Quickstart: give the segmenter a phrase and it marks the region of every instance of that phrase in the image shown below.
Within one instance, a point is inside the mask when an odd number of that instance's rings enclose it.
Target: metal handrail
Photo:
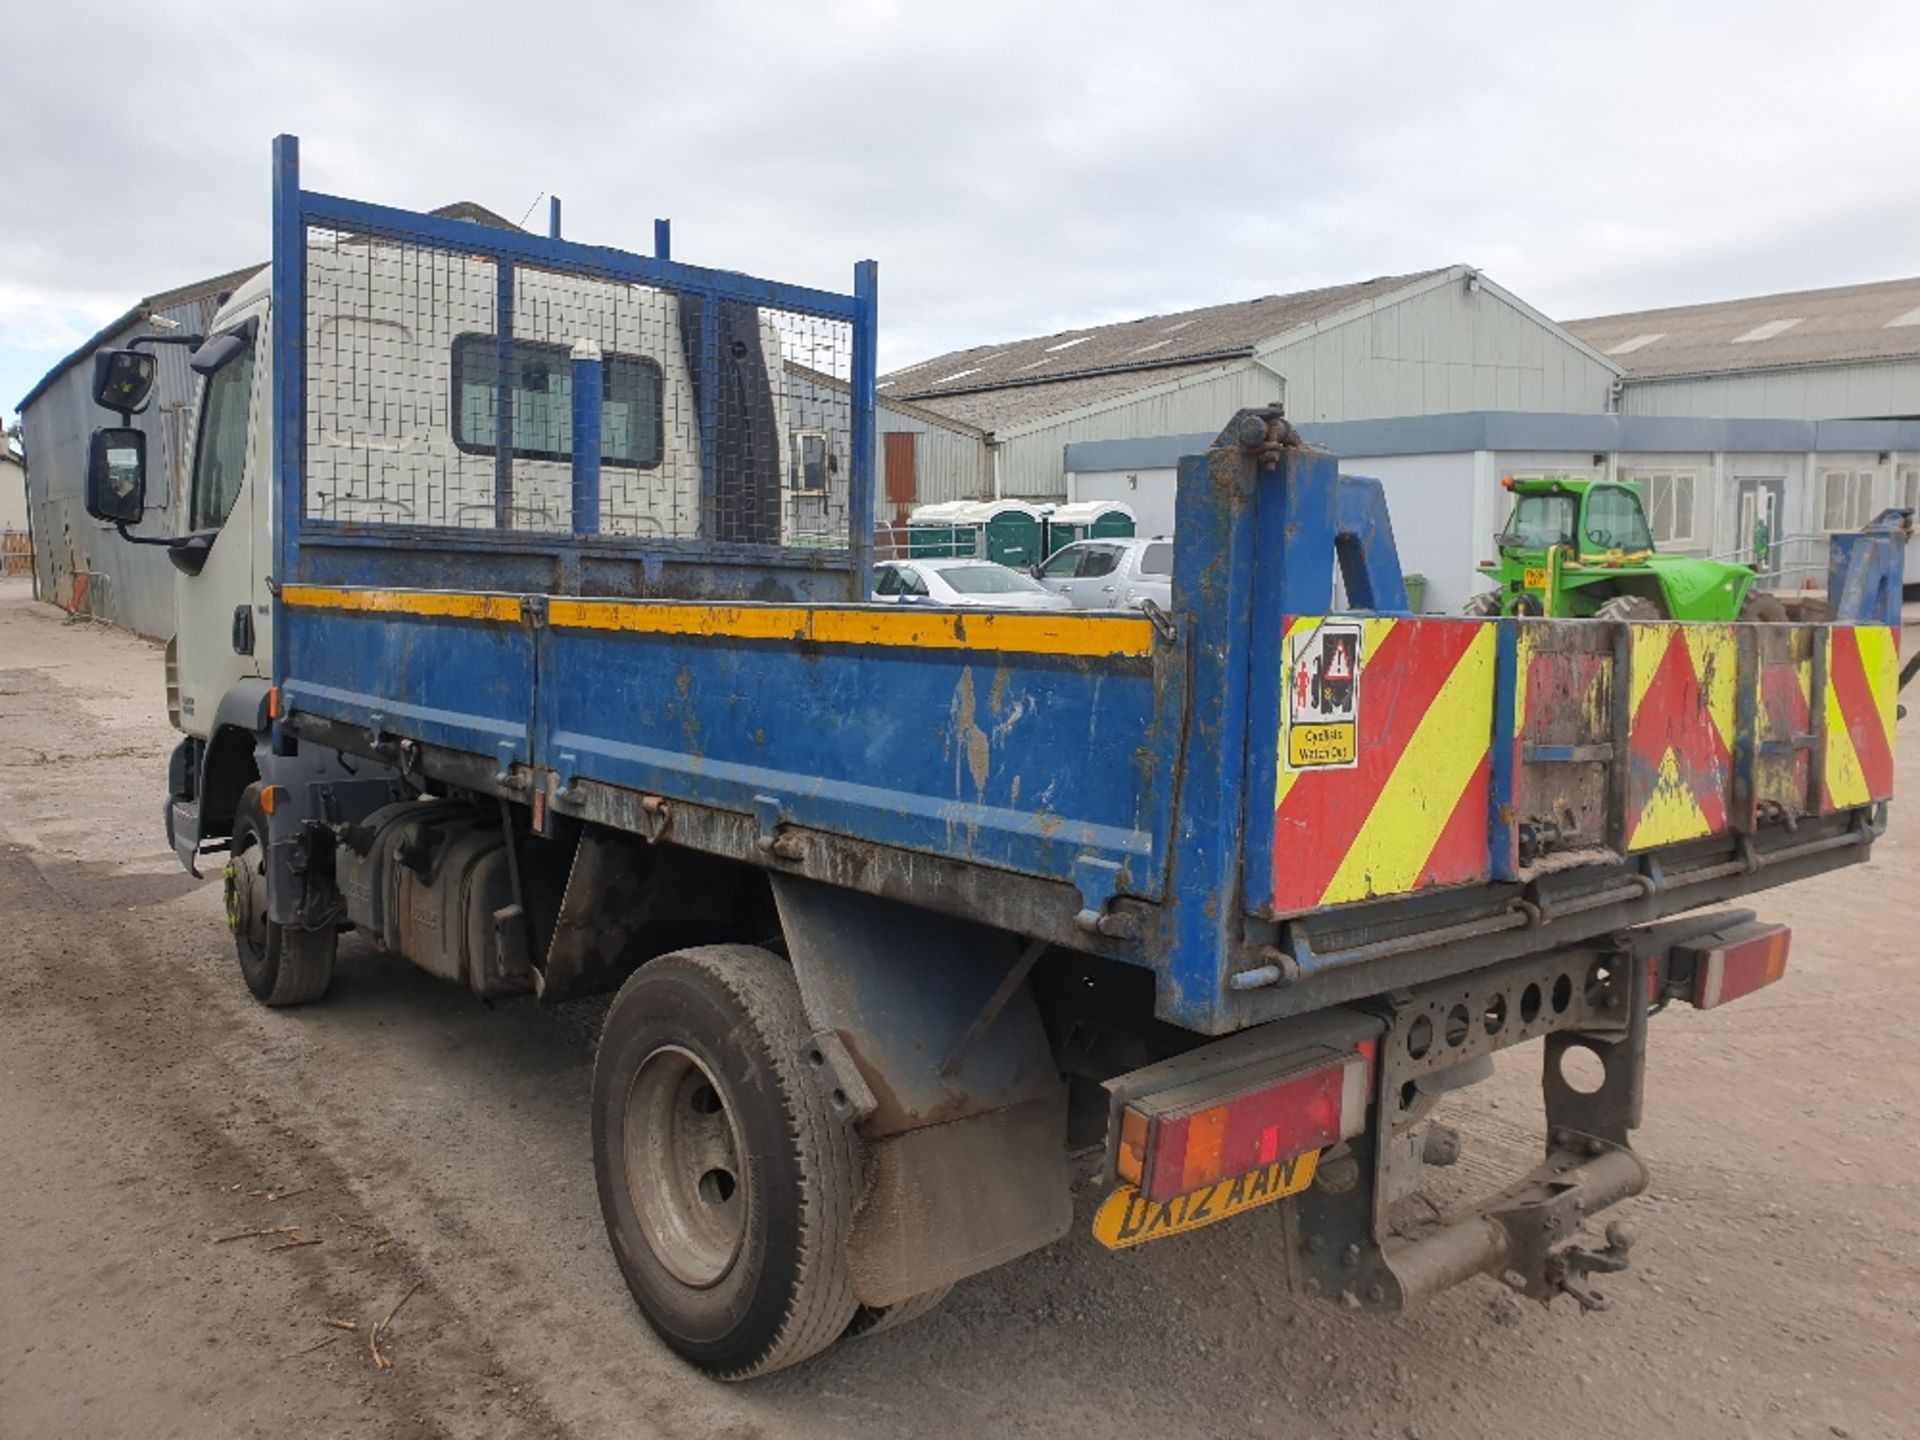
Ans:
[[[1813,588],[1823,588],[1829,562],[1830,535],[1825,532],[1797,532],[1776,537],[1769,542],[1769,562],[1765,568],[1756,567],[1758,586],[1769,591],[1804,588],[1799,582],[1789,582],[1789,577],[1814,578],[1823,583]],[[1710,561],[1754,565],[1751,542],[1734,550],[1704,557]]]

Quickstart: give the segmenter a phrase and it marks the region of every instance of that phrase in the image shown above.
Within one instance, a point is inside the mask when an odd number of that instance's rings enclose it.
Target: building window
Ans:
[[[1920,466],[1901,466],[1898,472],[1898,485],[1899,505],[1903,508],[1920,513]]]
[[[510,347],[513,455],[521,459],[568,462],[572,459],[572,361],[568,347],[515,340]],[[661,462],[662,372],[653,359],[623,354],[606,354],[602,371],[601,464],[609,467],[650,469]],[[497,347],[494,335],[473,333],[459,335],[453,343],[454,441],[462,452],[493,454],[496,442]]]
[[[830,475],[837,467],[828,447],[828,437],[824,431],[807,430],[793,432],[792,491],[803,494],[824,494],[828,492]]]
[[[1685,546],[1694,542],[1696,537],[1696,476],[1694,472],[1675,470],[1637,470],[1623,472],[1623,480],[1638,487],[1641,493],[1652,537],[1657,547]]]
[[[1861,529],[1872,520],[1874,513],[1875,472],[1871,471],[1825,470],[1821,474],[1822,528],[1829,532],[1843,532]]]

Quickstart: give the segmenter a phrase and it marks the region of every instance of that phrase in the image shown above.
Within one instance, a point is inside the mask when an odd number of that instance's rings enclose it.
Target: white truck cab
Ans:
[[[806,546],[844,529],[847,435],[827,417],[837,409],[832,380],[794,359],[774,311],[757,312],[758,352],[735,336],[730,362],[758,368],[780,400],[767,417],[779,491],[702,513],[697,325],[684,325],[680,298],[647,286],[529,270],[516,276],[509,345],[498,342],[496,272],[485,258],[403,248],[347,235],[308,243],[305,387],[308,426],[301,458],[303,522],[569,535],[572,530],[572,362],[590,356],[602,366],[600,535],[675,540],[705,535]],[[222,306],[205,337],[154,335],[96,357],[95,398],[128,423],[95,431],[89,457],[89,508],[135,543],[167,544],[176,570],[176,630],[168,646],[168,711],[186,738],[174,758],[168,825],[176,850],[193,873],[203,843],[226,835],[268,725],[279,486],[274,473],[271,266],[246,280]],[[145,345],[191,344],[198,384],[179,535],[163,541],[125,534],[145,510],[145,441],[130,419],[147,405],[158,369]],[[503,498],[495,433],[504,359],[512,414],[511,482]]]

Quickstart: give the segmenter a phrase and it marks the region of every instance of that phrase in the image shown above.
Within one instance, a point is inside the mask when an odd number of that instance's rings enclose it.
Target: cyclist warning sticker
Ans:
[[[1362,628],[1358,622],[1324,621],[1297,621],[1287,636],[1287,693],[1283,763],[1290,770],[1351,768],[1357,765],[1359,677],[1362,665]]]

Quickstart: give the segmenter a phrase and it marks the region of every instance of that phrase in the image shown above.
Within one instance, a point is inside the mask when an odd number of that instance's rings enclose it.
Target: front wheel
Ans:
[[[1738,617],[1739,621],[1761,623],[1785,623],[1789,618],[1787,607],[1776,595],[1755,589],[1749,592],[1742,602]]]
[[[292,1006],[319,999],[331,985],[338,937],[331,926],[316,931],[277,923],[268,918],[267,856],[266,852],[267,822],[261,799],[262,786],[257,782],[243,792],[235,814],[229,859],[223,871],[226,920],[232,933],[243,978],[254,997],[270,1007]]]
[[[1501,615],[1502,595],[1500,590],[1477,591],[1466,600],[1460,612],[1464,617],[1489,618]]]
[[[1615,595],[1596,607],[1594,618],[1598,619],[1641,623],[1662,621],[1667,618],[1663,608],[1655,602],[1645,597],[1636,595]]]
[[[766,950],[733,944],[690,948],[648,962],[625,984],[609,1011],[595,1060],[592,1112],[593,1149],[603,1215],[616,1259],[645,1318],[671,1349],[717,1378],[742,1379],[795,1364],[831,1344],[847,1330],[857,1311],[846,1255],[861,1180],[855,1137],[809,1032],[791,967]]]

